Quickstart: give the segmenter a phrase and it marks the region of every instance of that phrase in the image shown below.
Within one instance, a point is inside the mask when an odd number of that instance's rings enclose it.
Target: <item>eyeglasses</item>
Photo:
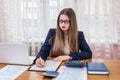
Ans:
[[[65,24],[69,24],[70,22],[70,20],[60,20],[59,22],[60,24],[64,23]]]

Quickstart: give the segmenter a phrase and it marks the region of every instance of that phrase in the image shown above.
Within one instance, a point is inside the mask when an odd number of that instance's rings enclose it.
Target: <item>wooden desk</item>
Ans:
[[[119,70],[120,66],[120,60],[103,60],[102,63],[103,61],[109,70],[110,71],[110,75],[88,75],[88,80],[116,80],[120,79],[120,68]],[[94,59],[93,62],[95,62]]]
[[[116,80],[120,79],[120,69],[119,71],[120,65],[120,60],[103,60],[103,61],[110,71],[110,75],[88,75],[88,80]],[[39,76],[41,75],[41,72],[27,71],[24,72],[24,73],[19,76],[16,80],[52,80],[49,78],[44,78],[43,76]],[[4,67],[6,65],[4,64],[0,64],[0,68]],[[92,62],[96,62],[96,60],[92,60]]]

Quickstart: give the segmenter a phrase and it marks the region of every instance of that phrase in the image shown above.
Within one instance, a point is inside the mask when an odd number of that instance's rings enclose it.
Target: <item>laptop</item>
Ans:
[[[24,43],[13,43],[3,42],[1,43],[0,44],[0,63],[14,64],[27,65],[31,65],[32,64],[35,57],[30,57],[28,51],[27,45]]]

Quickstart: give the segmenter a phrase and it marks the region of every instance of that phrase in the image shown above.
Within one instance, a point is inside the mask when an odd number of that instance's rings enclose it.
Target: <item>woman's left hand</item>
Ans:
[[[59,56],[53,59],[55,61],[63,61],[71,59],[71,57],[67,55],[62,55],[64,56]]]

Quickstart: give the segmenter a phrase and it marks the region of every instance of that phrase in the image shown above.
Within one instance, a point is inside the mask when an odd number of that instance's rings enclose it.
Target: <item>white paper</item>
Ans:
[[[87,80],[87,71],[86,67],[81,68],[77,68],[69,67],[61,66],[59,70],[58,69],[59,75],[57,77],[52,79],[53,80]]]
[[[26,70],[28,69],[28,66],[20,66],[12,65],[8,65],[6,66],[1,69],[0,70],[0,80],[14,80],[21,74]]]
[[[43,68],[40,68],[35,65],[32,65],[30,69],[29,70],[42,71],[56,71],[56,70],[59,66],[61,64],[61,60],[60,62],[58,62],[51,60],[46,60],[45,65]]]

